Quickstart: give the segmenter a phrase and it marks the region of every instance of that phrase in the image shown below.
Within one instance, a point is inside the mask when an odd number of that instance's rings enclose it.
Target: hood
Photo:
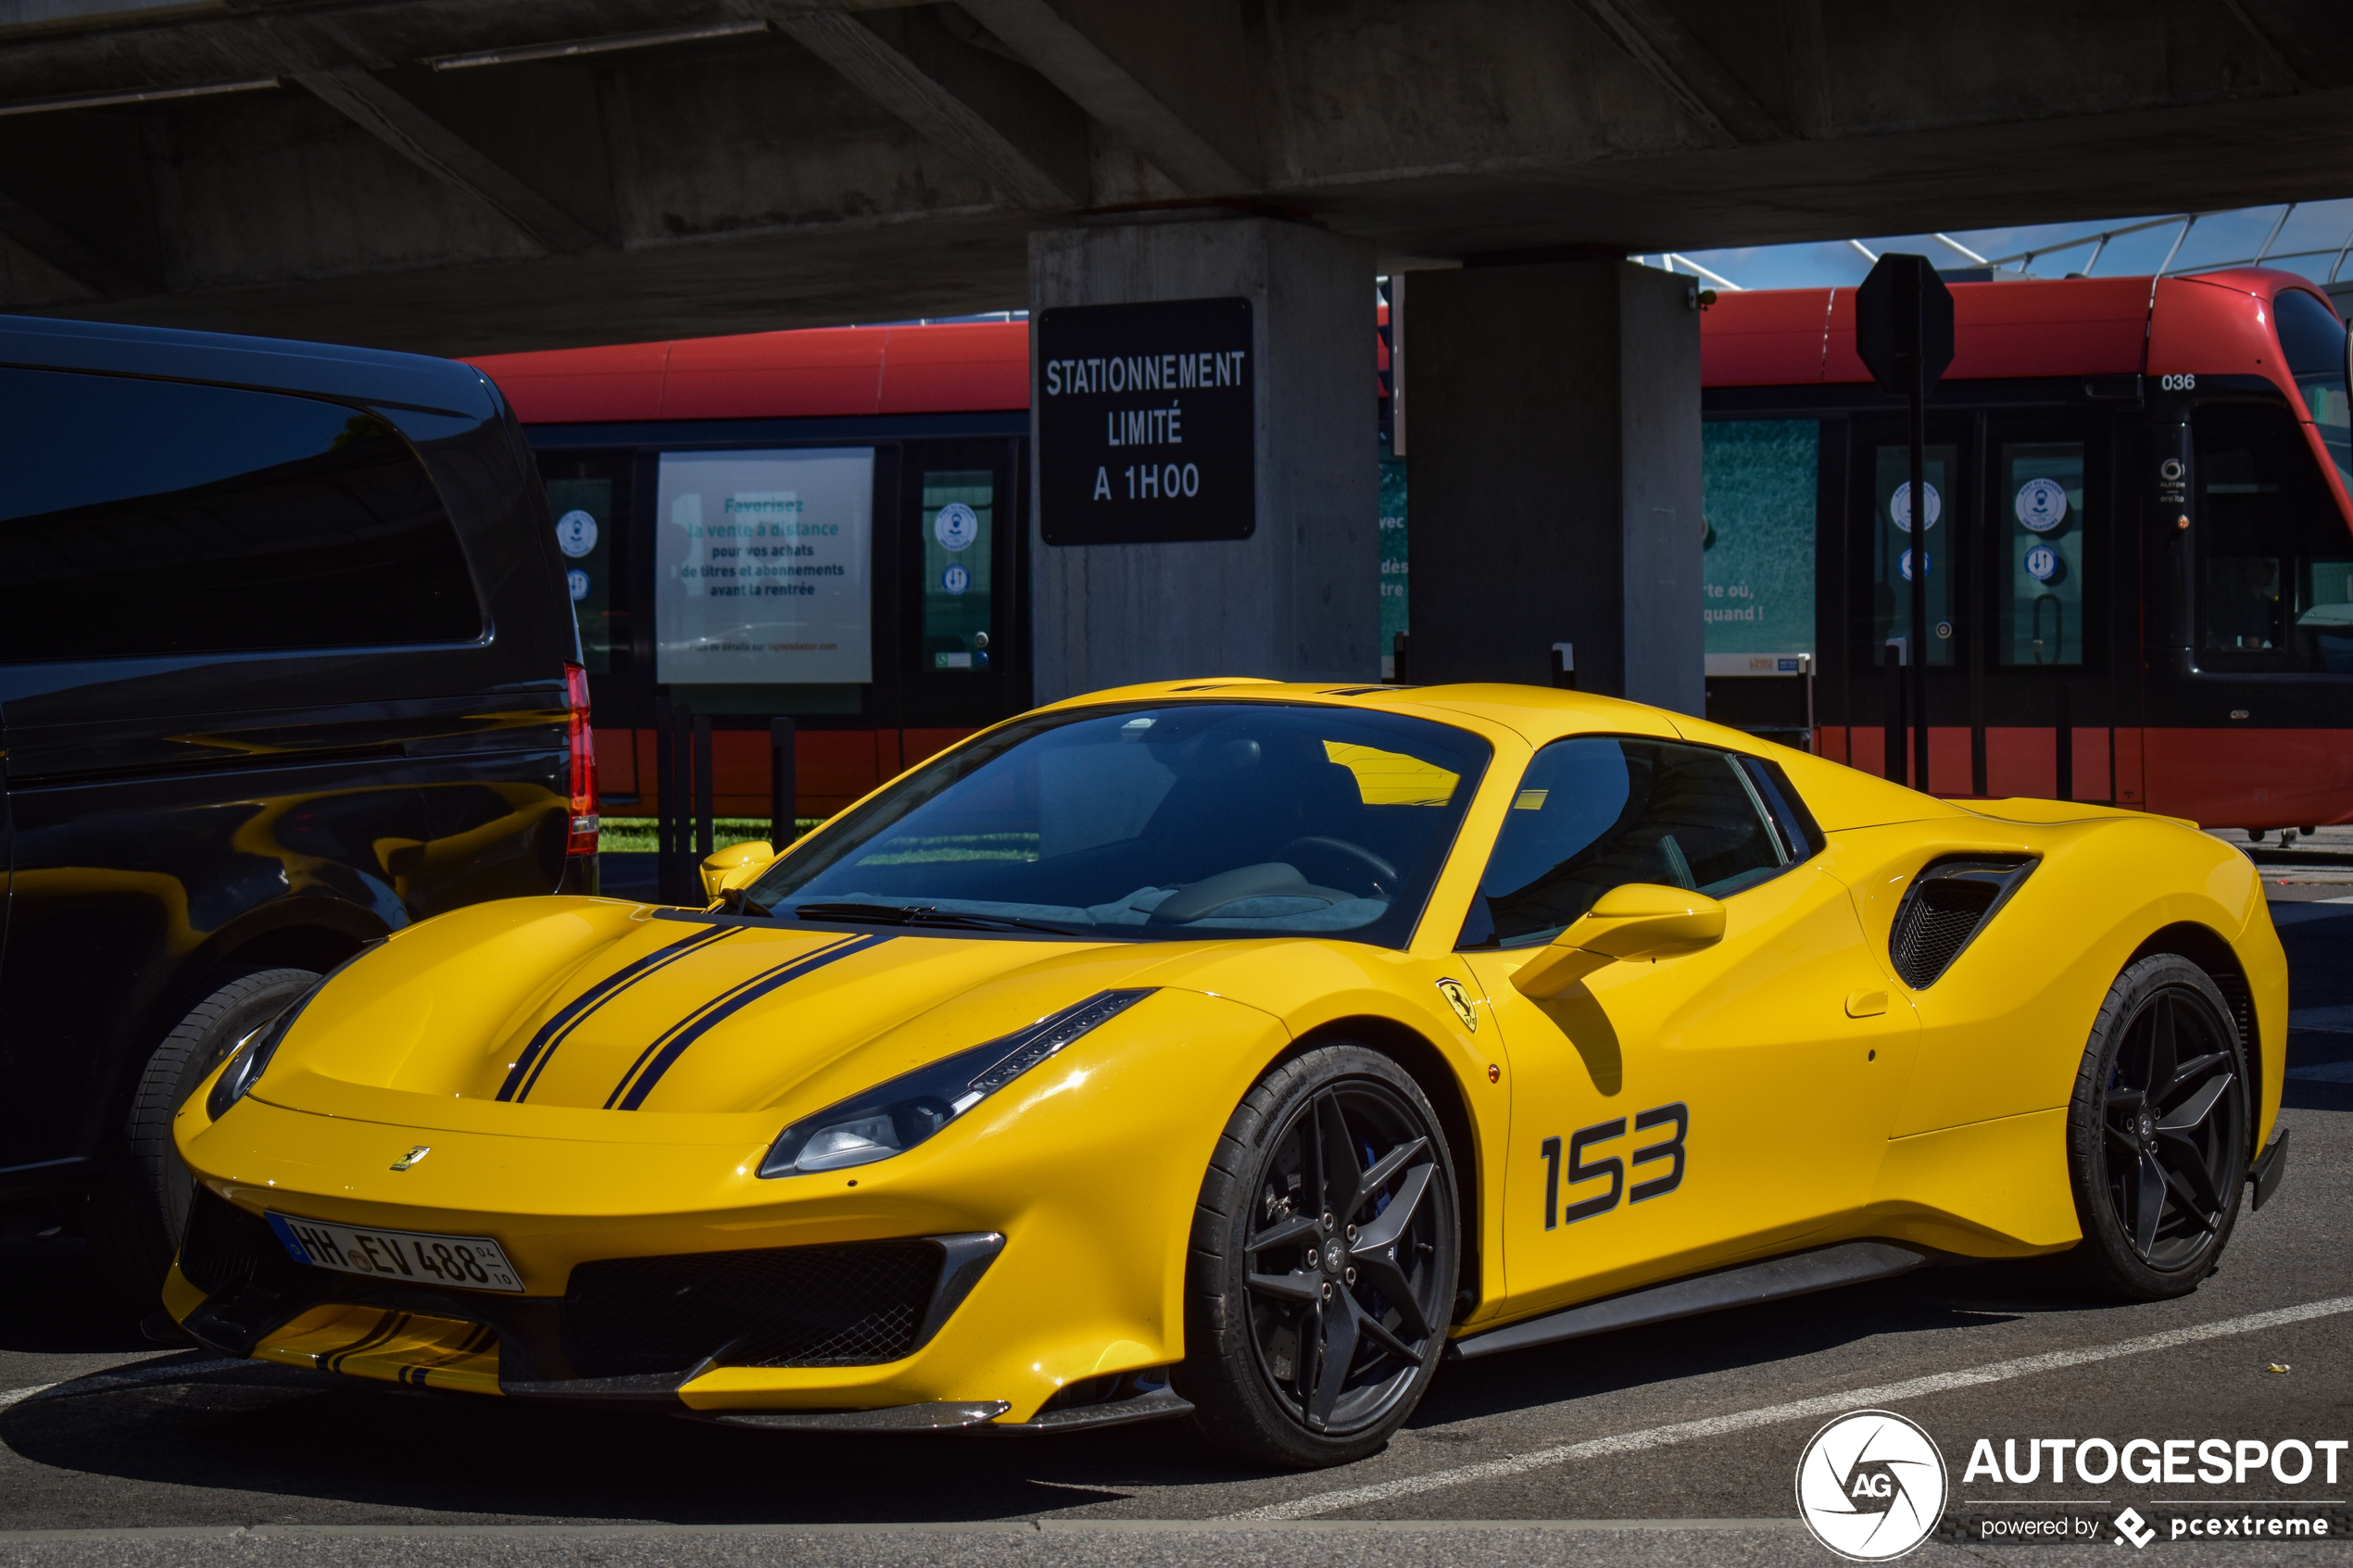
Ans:
[[[805,1087],[843,1095],[1013,1031],[1104,989],[1139,985],[1190,947],[766,926],[587,900],[543,898],[481,907],[416,927],[346,970],[302,1014],[253,1093],[288,1108],[422,1125],[527,1131],[546,1112],[641,1113],[645,1125],[769,1111]]]

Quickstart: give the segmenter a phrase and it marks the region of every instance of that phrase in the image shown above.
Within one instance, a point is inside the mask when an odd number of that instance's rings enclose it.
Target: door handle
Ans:
[[[1849,994],[1845,999],[1844,1010],[1848,1016],[1858,1019],[1881,1015],[1888,1011],[1890,1003],[1889,994],[1884,990],[1859,990]]]

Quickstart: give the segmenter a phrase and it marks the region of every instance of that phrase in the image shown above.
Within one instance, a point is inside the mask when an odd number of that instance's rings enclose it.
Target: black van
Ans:
[[[472,367],[408,355],[154,329],[0,317],[0,1220],[19,1235],[80,1223],[115,1281],[151,1300],[173,1252],[190,1183],[170,1139],[172,1111],[234,1043],[362,946],[418,919],[480,899],[597,889],[597,806],[585,685],[566,578],[534,462],[499,391]]]

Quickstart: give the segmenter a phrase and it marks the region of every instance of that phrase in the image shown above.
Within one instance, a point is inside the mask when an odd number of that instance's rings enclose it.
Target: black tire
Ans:
[[[319,973],[297,968],[268,968],[236,972],[188,1012],[151,1053],[132,1095],[118,1158],[90,1198],[88,1232],[94,1256],[117,1293],[142,1311],[155,1307],[165,1275],[177,1253],[194,1184],[172,1139],[174,1113],[242,1038],[268,1022],[319,981]]]
[[[2136,960],[2115,981],[2094,1024],[2070,1108],[2069,1170],[2083,1239],[2069,1257],[2080,1279],[2102,1295],[2122,1300],[2151,1301],[2186,1295],[2213,1270],[2236,1222],[2249,1156],[2249,1085],[2246,1054],[2231,1008],[2210,976],[2186,958],[2162,953]]]
[[[1233,1112],[1205,1175],[1195,1214],[1188,1268],[1186,1358],[1176,1378],[1202,1430],[1218,1446],[1251,1460],[1302,1469],[1340,1464],[1377,1452],[1411,1414],[1428,1388],[1445,1344],[1454,1299],[1459,1253],[1459,1210],[1450,1153],[1432,1109],[1413,1078],[1391,1059],[1361,1046],[1337,1044],[1308,1050],[1270,1069]],[[1323,1169],[1323,1151],[1337,1144],[1345,1153]]]

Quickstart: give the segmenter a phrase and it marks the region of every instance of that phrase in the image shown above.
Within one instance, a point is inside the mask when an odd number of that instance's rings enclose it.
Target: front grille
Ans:
[[[1944,860],[1925,868],[1907,891],[1898,909],[1891,936],[1890,958],[1899,976],[1913,989],[1923,989],[1934,983],[1965,948],[1994,909],[2007,898],[2032,868],[2032,860],[1972,859]]]
[[[240,1209],[199,1184],[192,1198],[179,1259],[181,1273],[208,1297],[231,1296],[257,1285],[275,1292],[301,1288],[308,1282],[312,1271],[294,1261],[265,1220]]]
[[[580,1377],[682,1373],[716,1355],[720,1364],[764,1367],[864,1365],[894,1361],[914,1353],[945,1254],[930,1241],[909,1240],[718,1252],[592,1261],[573,1269],[564,1311],[565,1353]]]

